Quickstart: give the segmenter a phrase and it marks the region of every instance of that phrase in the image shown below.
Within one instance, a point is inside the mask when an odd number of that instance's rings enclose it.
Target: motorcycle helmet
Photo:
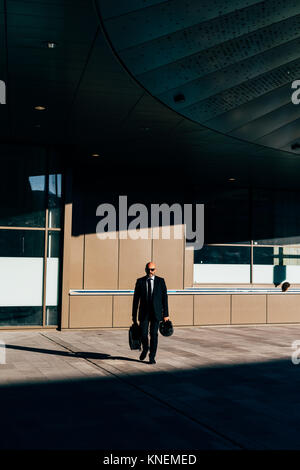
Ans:
[[[159,326],[159,330],[162,335],[165,336],[170,336],[173,334],[174,330],[172,323],[170,320],[166,320],[168,321],[161,321]]]

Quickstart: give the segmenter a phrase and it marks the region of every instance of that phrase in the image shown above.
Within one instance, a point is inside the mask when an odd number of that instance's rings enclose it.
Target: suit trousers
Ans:
[[[148,340],[149,325],[150,323],[150,350],[149,357],[154,359],[156,354],[158,342],[158,335],[159,321],[155,317],[153,313],[149,313],[140,323],[141,331],[141,340],[144,352],[149,350],[149,338]]]

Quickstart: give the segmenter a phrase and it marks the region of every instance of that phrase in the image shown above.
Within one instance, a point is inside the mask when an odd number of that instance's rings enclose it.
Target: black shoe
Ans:
[[[149,361],[150,364],[156,364],[156,362],[154,358],[150,358]]]
[[[143,361],[146,357],[148,351],[144,350],[140,355],[140,360]]]

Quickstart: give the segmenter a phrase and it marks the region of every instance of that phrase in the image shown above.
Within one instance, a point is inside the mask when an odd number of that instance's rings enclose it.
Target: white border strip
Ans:
[[[189,288],[182,290],[168,290],[168,295],[204,295],[211,294],[215,295],[230,294],[274,294],[276,295],[281,294],[300,294],[300,289],[289,289],[289,291],[284,293],[279,289],[273,288],[255,288],[251,289],[247,288]],[[75,296],[79,296],[104,295],[114,295],[118,296],[123,295],[133,295],[134,291],[135,290],[83,290],[73,289],[69,291],[69,295]]]

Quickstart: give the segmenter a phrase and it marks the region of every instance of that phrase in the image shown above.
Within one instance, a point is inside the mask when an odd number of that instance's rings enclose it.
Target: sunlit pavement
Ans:
[[[300,411],[300,365],[292,363],[292,353],[297,358],[297,351],[291,347],[293,342],[300,339],[300,325],[221,327],[177,327],[172,337],[159,337],[157,364],[149,365],[148,356],[144,362],[139,361],[139,352],[128,349],[128,329],[114,329],[67,331],[46,330],[40,331],[1,331],[0,338],[6,347],[1,350],[0,388],[2,403],[0,448],[5,449],[264,449],[300,449]]]

